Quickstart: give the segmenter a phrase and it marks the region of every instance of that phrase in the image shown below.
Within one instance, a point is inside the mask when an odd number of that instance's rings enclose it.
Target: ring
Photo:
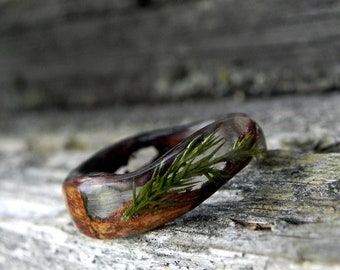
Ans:
[[[179,217],[197,206],[214,193],[223,185],[250,162],[253,157],[262,156],[265,152],[266,146],[263,133],[259,125],[245,114],[230,114],[222,119],[205,121],[153,131],[146,132],[130,137],[101,150],[70,172],[63,184],[63,191],[67,207],[78,229],[87,236],[100,239],[111,239],[130,236],[157,228]],[[127,165],[140,149],[153,147],[157,152],[156,157],[146,164],[130,172],[118,173],[118,169]]]

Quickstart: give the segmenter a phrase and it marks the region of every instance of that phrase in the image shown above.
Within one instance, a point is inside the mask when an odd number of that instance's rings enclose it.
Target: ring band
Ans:
[[[63,184],[63,191],[68,209],[78,229],[87,236],[102,239],[110,239],[129,236],[156,228],[180,216],[194,208],[210,196],[238,172],[248,164],[254,155],[258,154],[258,149],[265,149],[265,141],[262,130],[256,122],[244,114],[229,114],[224,119],[213,121],[207,121],[142,133],[136,136],[130,137],[101,150],[70,172]],[[158,153],[157,157],[149,163],[134,171],[122,174],[114,173],[121,167],[127,165],[135,153],[139,150],[150,146],[155,148]],[[219,167],[210,167],[201,174],[207,177],[194,177],[183,180],[178,178],[191,170],[197,172],[196,164],[211,164],[212,160],[208,160],[207,156],[217,162],[220,161]],[[151,186],[156,185],[157,177],[165,181],[160,186],[176,183],[184,187],[169,188],[161,195],[156,196],[160,190],[159,186],[154,192]],[[130,209],[139,197],[143,203],[144,196],[153,201],[141,210],[139,205],[129,217],[126,212]],[[208,147],[222,141],[215,154],[207,154],[213,150]],[[198,151],[205,151],[201,156],[206,158],[191,158]],[[221,161],[215,157],[221,150],[223,153]],[[220,140],[216,140],[210,136],[217,134]],[[174,169],[175,164],[179,164],[174,172],[169,171]],[[208,151],[203,147],[206,143]],[[191,159],[190,164],[185,158]]]

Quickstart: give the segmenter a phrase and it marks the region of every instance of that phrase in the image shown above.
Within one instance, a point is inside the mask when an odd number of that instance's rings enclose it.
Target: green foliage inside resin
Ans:
[[[231,150],[225,154],[217,155],[225,143],[225,139],[215,133],[206,136],[201,143],[196,139],[190,142],[186,147],[182,153],[178,154],[171,164],[166,167],[163,163],[154,171],[150,179],[140,190],[137,195],[136,187],[133,188],[133,202],[130,207],[126,210],[122,216],[122,220],[129,220],[134,216],[149,211],[154,211],[166,207],[179,205],[181,203],[162,200],[162,196],[172,193],[176,194],[190,190],[202,181],[196,180],[195,182],[195,177],[203,176],[207,177],[207,181],[226,181],[232,177],[229,173],[223,170],[223,163],[230,161],[241,160],[261,153],[263,150],[258,149],[256,144],[250,147],[249,146],[253,138],[250,133],[236,140]],[[218,165],[221,165],[219,169]]]

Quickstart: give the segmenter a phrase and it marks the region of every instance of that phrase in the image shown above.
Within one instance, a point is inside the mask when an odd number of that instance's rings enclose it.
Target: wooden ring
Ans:
[[[238,172],[248,164],[254,155],[258,153],[253,149],[265,149],[264,137],[261,129],[257,123],[244,114],[231,114],[220,120],[212,121],[204,121],[187,125],[147,132],[125,139],[98,152],[69,173],[63,184],[63,190],[68,209],[76,225],[82,233],[90,237],[101,239],[110,239],[129,236],[156,228],[184,214],[198,205],[210,196]],[[189,151],[195,151],[206,142],[207,138],[218,133],[223,140],[223,165],[203,174],[199,181],[189,179],[182,183],[188,184],[182,189],[170,189],[155,199],[155,203],[147,205],[143,210],[126,219],[126,211],[135,203],[136,193],[141,191],[147,184],[151,185],[150,179],[155,179],[155,175],[176,178],[184,170],[180,168],[175,172],[167,172],[168,167],[173,169],[172,164],[187,156]],[[140,149],[152,146],[159,152],[154,160],[134,171],[122,174],[114,173],[121,167],[127,165],[134,153]],[[183,162],[182,166],[189,166],[188,162]]]

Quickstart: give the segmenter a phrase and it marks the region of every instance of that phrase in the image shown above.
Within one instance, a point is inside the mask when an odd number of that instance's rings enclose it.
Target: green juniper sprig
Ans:
[[[225,139],[215,133],[208,135],[201,143],[196,139],[190,142],[182,153],[177,156],[166,169],[163,163],[154,171],[150,179],[140,190],[137,194],[135,185],[133,188],[133,202],[122,215],[122,220],[128,220],[137,214],[143,213],[147,211],[154,211],[163,207],[174,206],[181,203],[161,200],[161,196],[171,193],[177,194],[191,189],[201,181],[193,180],[194,177],[205,176],[210,181],[230,179],[230,175],[221,169],[217,169],[215,165],[237,158],[248,157],[258,154],[255,146],[248,150],[252,137],[251,133],[247,134],[243,138],[236,141],[231,150],[227,153],[216,157],[217,152],[222,148],[225,143]]]

